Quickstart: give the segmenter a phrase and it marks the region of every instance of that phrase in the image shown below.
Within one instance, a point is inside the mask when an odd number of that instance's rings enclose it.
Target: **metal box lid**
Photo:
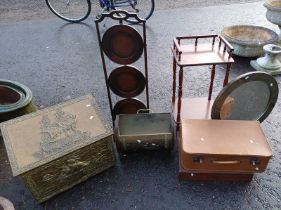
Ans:
[[[130,136],[151,135],[168,134],[172,135],[173,130],[172,125],[171,114],[169,113],[147,113],[143,114],[120,114],[119,116],[118,123],[119,135],[122,136]]]
[[[41,110],[34,113],[5,122],[1,124],[1,129],[7,152],[14,176],[21,174],[33,169],[81,148],[106,137],[112,134],[112,130],[105,121],[94,99],[90,94],[82,97]]]

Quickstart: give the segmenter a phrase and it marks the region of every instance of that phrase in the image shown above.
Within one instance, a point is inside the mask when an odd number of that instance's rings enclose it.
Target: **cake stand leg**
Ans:
[[[179,79],[178,94],[178,102],[177,107],[178,105],[177,112],[177,123],[179,126],[179,124],[181,120],[181,108],[182,96],[182,92],[183,76],[183,68],[181,65],[179,73]]]
[[[212,65],[211,76],[211,80],[209,88],[209,92],[208,99],[210,101],[212,96],[213,86],[215,74],[215,71],[216,65]]]
[[[173,106],[175,102],[175,98],[176,84],[176,61],[177,60],[173,59],[173,86],[172,84],[173,91],[172,100],[172,104]]]
[[[230,69],[231,71],[231,63],[228,63],[227,66],[224,80],[223,87],[224,87],[228,84]]]

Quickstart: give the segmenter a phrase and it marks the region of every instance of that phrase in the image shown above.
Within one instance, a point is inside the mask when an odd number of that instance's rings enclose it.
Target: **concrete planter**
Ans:
[[[278,25],[279,29],[280,29],[279,34],[279,41],[278,41],[281,45],[281,1],[279,0],[268,0],[264,5],[267,9],[266,16],[267,20],[272,23]]]
[[[281,47],[277,45],[270,44],[264,46],[265,56],[252,61],[250,63],[252,67],[259,71],[263,71],[268,73],[272,75],[276,75],[281,74],[281,63],[276,56],[281,55]]]
[[[0,122],[6,121],[19,116],[33,112],[37,109],[35,107],[33,104],[33,98],[31,90],[27,87],[17,82],[6,80],[0,80]]]
[[[260,56],[264,54],[263,50],[263,46],[267,44],[275,43],[278,39],[278,35],[273,31],[269,29],[263,27],[247,25],[235,25],[233,26],[227,27],[223,29],[222,34],[230,43],[233,46],[234,50],[233,54],[244,57],[256,57]]]

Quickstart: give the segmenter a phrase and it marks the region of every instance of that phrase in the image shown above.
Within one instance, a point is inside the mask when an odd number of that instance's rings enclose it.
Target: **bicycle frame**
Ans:
[[[118,7],[130,6],[134,9],[135,9],[136,1],[137,0],[99,0],[99,4],[104,6],[103,9],[106,10],[115,10],[117,6]]]
[[[150,18],[154,10],[155,6],[154,0],[147,0],[147,3],[139,3],[138,0],[83,0],[80,5],[81,9],[83,3],[83,10],[75,10],[75,6],[79,4],[72,3],[72,0],[61,0],[64,5],[56,4],[57,0],[45,0],[48,7],[56,16],[64,20],[69,22],[76,23],[83,21],[88,17],[93,9],[94,9],[96,19],[99,19],[104,12],[110,12],[115,10],[119,10],[119,8],[122,10],[126,10],[133,13],[137,13],[141,18],[146,20]],[[125,21],[132,23],[139,23],[139,21],[130,18]]]

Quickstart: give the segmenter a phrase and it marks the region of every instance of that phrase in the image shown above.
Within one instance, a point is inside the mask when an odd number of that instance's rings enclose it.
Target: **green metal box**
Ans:
[[[173,146],[173,140],[174,132],[173,124],[170,113],[148,113],[144,114],[124,114],[118,115],[116,123],[115,132],[115,137],[117,148],[121,151],[126,151],[143,149],[148,150],[167,149],[171,149]]]

